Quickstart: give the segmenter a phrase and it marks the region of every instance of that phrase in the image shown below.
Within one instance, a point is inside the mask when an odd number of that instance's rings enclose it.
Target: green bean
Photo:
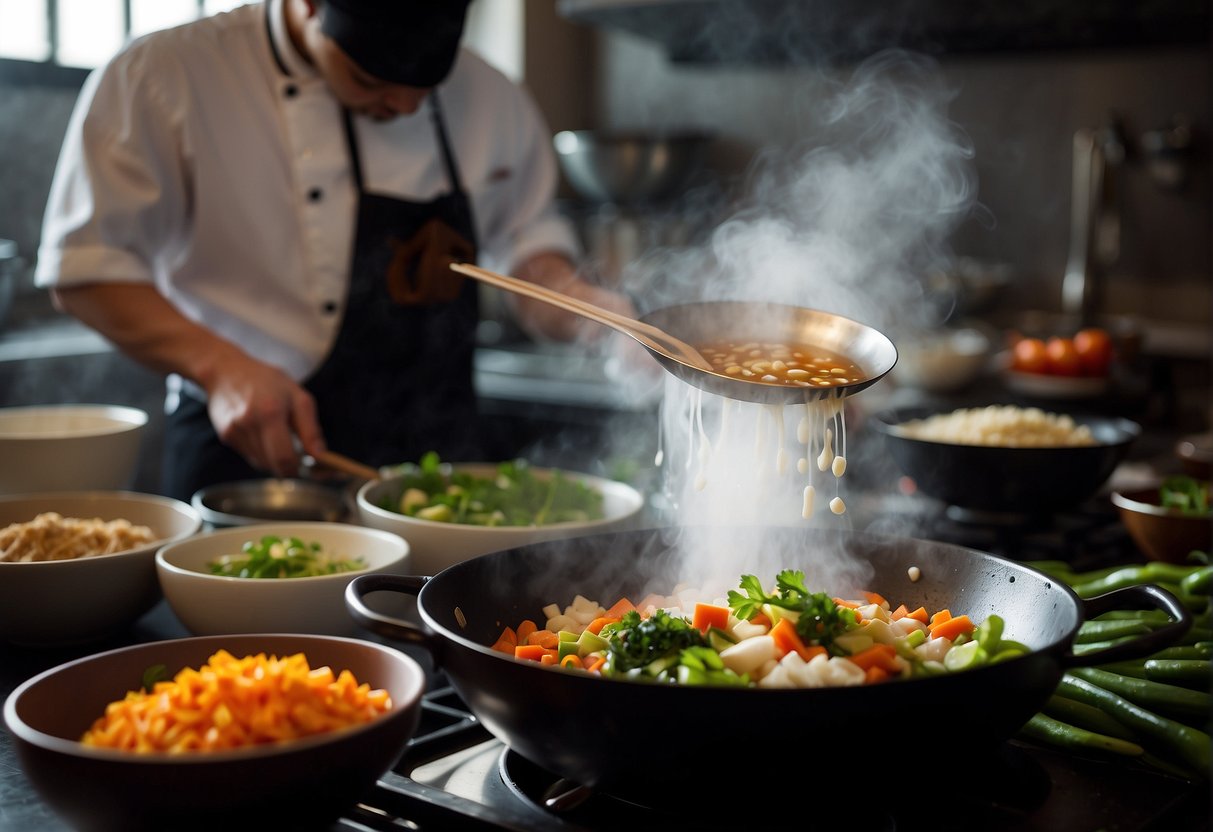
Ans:
[[[1138,621],[1087,621],[1081,625],[1075,638],[1075,644],[1087,644],[1114,639],[1126,636],[1139,635],[1151,632],[1151,628],[1145,623]]]
[[[1074,655],[1079,656],[1087,655],[1110,647],[1130,641],[1135,640],[1136,636],[1129,635],[1098,642],[1076,644],[1072,647]]]
[[[1103,613],[1091,620],[1102,621],[1139,621],[1153,625],[1165,625],[1173,620],[1165,611],[1154,609],[1149,610],[1114,610]]]
[[[1129,586],[1149,583],[1177,585],[1199,566],[1183,566],[1157,561],[1153,561],[1144,565],[1123,567],[1101,576],[1090,579],[1085,576],[1075,576],[1079,579],[1071,587],[1082,597],[1089,597]]]
[[[1069,673],[1121,696],[1139,705],[1176,716],[1207,716],[1213,708],[1213,697],[1206,693],[1150,680],[1128,677],[1097,668],[1074,668]]]
[[[1148,679],[1155,681],[1208,692],[1213,685],[1213,667],[1207,659],[1149,659],[1144,662],[1144,671]]]
[[[1196,645],[1208,642],[1213,641],[1213,628],[1193,626],[1180,641],[1180,645]]]
[[[1213,566],[1203,566],[1196,569],[1180,580],[1181,590],[1193,594],[1201,594],[1208,595],[1213,589]]]
[[[1135,740],[1133,733],[1097,707],[1056,694],[1050,697],[1043,710],[1045,714],[1062,722],[1104,735],[1128,741]]]
[[[1057,748],[1075,751],[1100,751],[1125,756],[1141,756],[1144,752],[1143,747],[1133,742],[1086,730],[1055,719],[1042,713],[1037,713],[1020,730],[1020,735],[1028,739]]]
[[[1208,659],[1213,658],[1213,645],[1206,643],[1198,643],[1200,644],[1176,646],[1165,648],[1149,656],[1150,659]]]
[[[1100,669],[1126,676],[1143,679],[1148,678],[1144,666],[1144,660],[1139,659],[1125,661],[1108,663],[1099,665]]]
[[[1148,737],[1160,746],[1173,750],[1182,760],[1204,776],[1208,777],[1210,770],[1210,738],[1207,733],[1159,715],[1083,679],[1068,673],[1063,676],[1058,689],[1061,694],[1098,707],[1140,736]]]

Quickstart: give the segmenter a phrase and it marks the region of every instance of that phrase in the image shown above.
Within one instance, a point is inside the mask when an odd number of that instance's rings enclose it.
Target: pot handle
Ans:
[[[1174,620],[1150,632],[1104,649],[1081,655],[1074,655],[1071,648],[1063,657],[1064,665],[1076,667],[1090,666],[1120,660],[1142,658],[1177,642],[1192,627],[1193,617],[1174,594],[1156,585],[1147,584],[1125,587],[1082,601],[1085,621],[1108,611],[1116,609],[1141,609],[1143,605],[1165,611]]]
[[[380,635],[425,648],[437,659],[439,640],[434,634],[416,624],[388,616],[370,609],[364,601],[366,595],[379,591],[388,591],[417,596],[429,578],[377,573],[359,576],[348,584],[345,591],[345,604],[352,617],[362,626]]]

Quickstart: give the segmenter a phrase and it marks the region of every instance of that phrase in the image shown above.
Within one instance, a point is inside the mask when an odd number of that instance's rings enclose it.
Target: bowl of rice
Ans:
[[[0,641],[31,647],[65,646],[103,640],[133,623],[161,598],[154,559],[158,547],[194,535],[202,525],[199,514],[184,502],[156,495],[115,491],[82,491],[0,496]]]
[[[1078,416],[1008,405],[941,411],[922,408],[890,409],[875,415],[871,424],[884,437],[891,456],[922,493],[960,508],[1006,514],[1048,514],[1080,504],[1098,493],[1141,432],[1139,425],[1121,418]]]
[[[327,829],[343,811],[348,811],[401,754],[418,723],[426,673],[417,662],[398,650],[362,640],[310,635],[275,634],[201,637],[146,643],[91,655],[54,667],[25,681],[4,701],[4,723],[13,737],[17,761],[36,790],[72,828],[138,830],[231,829]]]

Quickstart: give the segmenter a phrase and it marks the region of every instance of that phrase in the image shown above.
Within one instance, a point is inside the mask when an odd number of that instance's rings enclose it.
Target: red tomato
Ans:
[[[1113,357],[1113,349],[1111,339],[1105,330],[1097,328],[1088,328],[1080,331],[1073,337],[1073,343],[1079,359],[1080,364],[1085,374],[1095,376],[1102,376],[1107,374]]]
[[[1074,343],[1070,338],[1050,337],[1046,345],[1049,372],[1054,375],[1065,376],[1080,376],[1083,371]]]
[[[1046,373],[1049,369],[1049,363],[1045,343],[1041,339],[1033,338],[1022,338],[1014,344],[1012,354],[1012,366],[1015,371],[1037,373]]]

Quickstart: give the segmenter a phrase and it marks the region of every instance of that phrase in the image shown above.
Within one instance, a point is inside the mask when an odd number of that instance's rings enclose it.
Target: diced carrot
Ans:
[[[559,638],[557,634],[549,630],[544,629],[532,632],[527,638],[527,645],[537,645],[547,649],[552,649],[557,647],[559,642]]]
[[[975,626],[967,615],[961,615],[929,626],[931,638],[947,638],[953,640],[962,633],[970,633],[975,630]]]
[[[617,623],[621,621],[621,617],[607,616],[603,616],[594,619],[585,629],[594,634],[598,634],[607,623]]]
[[[906,617],[914,619],[924,624],[929,623],[929,616],[925,608],[921,606],[920,607],[906,614]]]
[[[525,645],[518,645],[514,650],[514,654],[516,658],[538,661],[548,652],[543,647],[537,644],[529,644]]]
[[[772,625],[771,619],[764,613],[760,612],[749,619],[749,623],[763,626],[769,629]]]
[[[869,591],[862,591],[861,594],[872,604],[876,604],[884,607],[887,609],[889,607],[889,603],[883,596],[878,593]]]
[[[788,618],[783,618],[771,628],[769,635],[773,639],[781,657],[789,652],[799,652],[806,647],[803,641],[797,632],[793,623]]]
[[[587,671],[594,673],[599,673],[606,662],[606,657],[599,657],[586,667]]]
[[[625,597],[620,599],[604,613],[604,617],[612,617],[620,619],[628,612],[635,610],[637,608]]]
[[[904,604],[900,604],[896,609],[891,612],[891,620],[895,621],[907,616],[909,611]]]
[[[691,624],[705,634],[709,628],[714,627],[722,629],[727,629],[730,612],[730,608],[704,603],[696,603]]]
[[[537,624],[533,620],[527,619],[521,622],[518,627],[516,632],[517,638],[517,643],[522,644],[528,643],[528,637],[533,633],[539,629]]]
[[[864,684],[873,684],[887,681],[890,677],[890,673],[881,666],[875,665],[866,669]]]
[[[502,638],[492,645],[491,649],[513,656],[515,653],[515,649],[516,645]]]
[[[517,634],[513,628],[506,626],[499,637],[498,641],[506,642],[512,644],[517,644],[518,642]]]
[[[583,664],[581,658],[575,653],[569,653],[564,658],[559,660],[560,667],[567,668],[583,669]]]
[[[832,599],[835,604],[839,606],[852,609],[856,609],[861,605],[857,602],[843,599],[837,597]]]
[[[930,626],[933,627],[937,624],[945,622],[951,619],[952,615],[948,609],[943,609],[930,616]]]
[[[866,671],[871,667],[877,666],[889,671],[897,671],[896,652],[892,645],[878,643],[863,651],[847,657],[851,661]]]
[[[542,665],[555,665],[558,660],[557,656],[552,653],[546,652],[540,656],[539,660]]]

